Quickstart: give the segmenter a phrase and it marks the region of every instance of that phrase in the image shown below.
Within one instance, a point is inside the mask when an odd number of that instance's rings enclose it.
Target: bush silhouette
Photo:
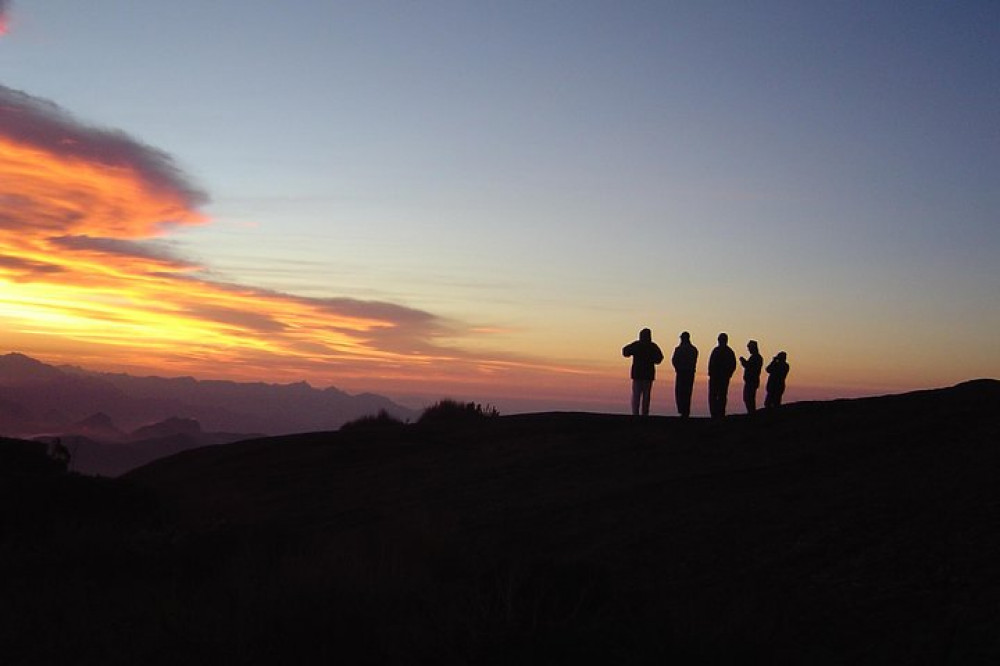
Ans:
[[[397,417],[389,413],[384,409],[380,409],[376,415],[367,415],[344,424],[340,428],[341,431],[363,430],[389,428],[395,428],[404,425],[403,421]]]
[[[499,416],[499,411],[491,405],[484,405],[472,402],[464,403],[449,399],[445,399],[425,409],[419,418],[418,423],[430,423],[463,421],[495,417]]]

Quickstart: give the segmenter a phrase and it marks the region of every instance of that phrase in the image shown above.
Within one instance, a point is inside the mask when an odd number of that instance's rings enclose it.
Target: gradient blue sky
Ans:
[[[54,102],[87,123],[118,129],[168,154],[210,196],[208,225],[178,229],[165,240],[175,251],[203,263],[218,280],[315,298],[344,297],[402,305],[459,323],[449,344],[467,354],[577,370],[542,388],[534,376],[405,378],[305,369],[309,381],[412,398],[459,393],[509,409],[581,406],[626,409],[627,367],[618,350],[647,325],[664,348],[672,348],[680,330],[690,330],[705,362],[718,331],[728,331],[737,351],[755,337],[767,359],[781,348],[789,353],[791,399],[873,393],[944,385],[1000,371],[1000,2],[427,2],[34,0],[9,3],[11,30],[0,42],[0,84]],[[663,381],[653,411],[674,413]]]

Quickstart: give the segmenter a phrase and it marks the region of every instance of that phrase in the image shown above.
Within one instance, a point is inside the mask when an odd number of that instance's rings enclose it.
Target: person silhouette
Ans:
[[[662,362],[664,357],[658,345],[652,341],[651,329],[645,328],[639,332],[639,339],[623,347],[622,351],[623,357],[632,357],[631,376],[632,382],[632,414],[636,416],[640,415],[640,407],[642,416],[648,416],[650,405],[652,384],[655,379],[655,366]]]
[[[743,399],[748,414],[754,414],[756,411],[756,396],[760,381],[760,376],[763,364],[763,359],[758,350],[758,343],[754,340],[750,340],[747,345],[747,348],[750,353],[748,360],[741,356],[739,360],[744,370],[743,378],[744,382]]]
[[[728,345],[728,335],[724,332],[719,334],[717,346],[710,355],[708,372],[709,376],[709,405],[710,413],[713,418],[721,418],[725,415],[730,379],[736,368],[736,355]]]
[[[690,333],[685,331],[680,334],[680,344],[676,347],[672,356],[672,364],[676,372],[675,389],[675,398],[678,412],[682,418],[690,417],[690,408],[698,354],[698,350],[690,341]]]
[[[765,407],[772,408],[776,408],[780,406],[782,402],[782,397],[785,390],[786,380],[790,367],[786,360],[787,356],[786,352],[780,351],[767,366],[768,379],[766,384]]]

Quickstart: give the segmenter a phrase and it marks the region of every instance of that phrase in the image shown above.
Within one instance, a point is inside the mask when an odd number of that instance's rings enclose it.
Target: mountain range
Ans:
[[[252,436],[335,430],[348,421],[383,411],[405,421],[415,413],[383,396],[368,393],[352,395],[334,388],[317,389],[304,382],[289,384],[247,383],[191,378],[138,377],[127,374],[96,372],[73,366],[53,366],[19,353],[0,355],[0,434],[11,437],[59,439],[72,455],[71,469],[82,472],[113,475],[179,450],[246,439]]]

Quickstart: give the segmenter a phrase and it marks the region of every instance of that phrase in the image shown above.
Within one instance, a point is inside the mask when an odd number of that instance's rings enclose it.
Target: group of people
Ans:
[[[780,407],[790,366],[785,351],[780,351],[764,369],[757,341],[751,340],[747,343],[748,357],[739,357],[744,379],[743,399],[748,415],[757,411],[756,403],[762,369],[768,373],[764,406],[770,408]],[[632,382],[632,413],[637,416],[649,414],[652,384],[655,379],[656,366],[665,359],[659,346],[653,342],[650,328],[640,330],[639,338],[625,346],[622,351],[623,356],[632,358],[631,376]],[[725,417],[730,381],[737,368],[737,357],[728,344],[728,334],[719,333],[718,345],[711,353],[708,366],[709,384],[708,401],[710,413],[713,418]],[[690,334],[686,331],[680,334],[680,344],[675,348],[671,361],[676,373],[675,394],[678,413],[685,418],[690,416],[691,400],[699,350],[690,342]]]

